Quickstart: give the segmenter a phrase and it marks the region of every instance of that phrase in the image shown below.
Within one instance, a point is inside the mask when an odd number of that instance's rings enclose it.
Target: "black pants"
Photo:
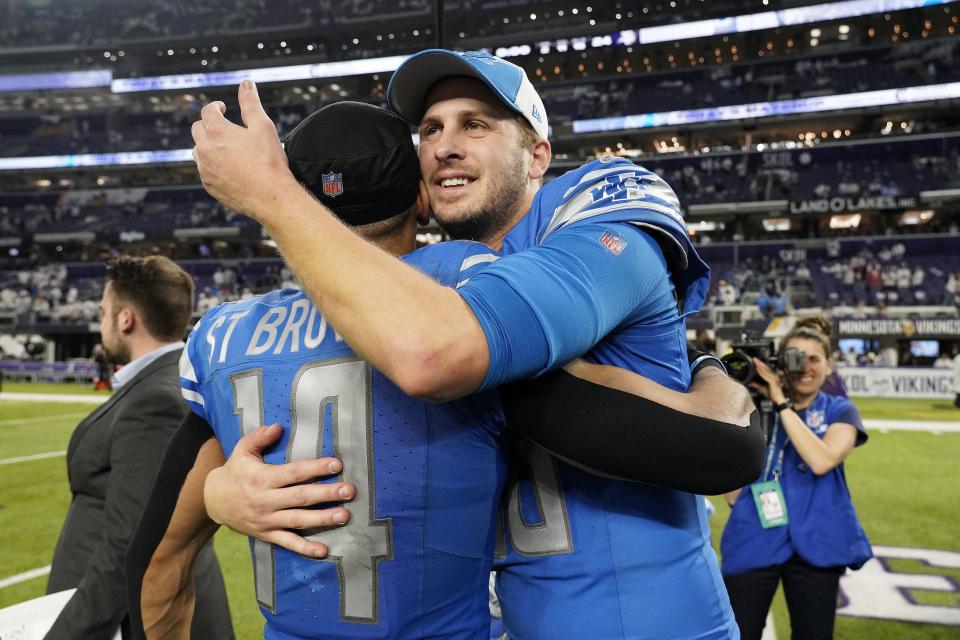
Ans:
[[[833,636],[839,581],[845,567],[820,568],[812,565],[795,555],[784,564],[763,568],[724,578],[736,620],[739,626],[742,640],[760,640],[768,612],[779,582],[782,579],[791,622],[792,640],[830,640]]]

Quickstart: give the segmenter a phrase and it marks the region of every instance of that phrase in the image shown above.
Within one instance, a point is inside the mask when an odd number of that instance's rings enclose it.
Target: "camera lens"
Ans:
[[[742,384],[747,385],[753,380],[756,374],[756,370],[753,362],[750,356],[740,350],[736,350],[720,358],[727,369],[729,376]]]

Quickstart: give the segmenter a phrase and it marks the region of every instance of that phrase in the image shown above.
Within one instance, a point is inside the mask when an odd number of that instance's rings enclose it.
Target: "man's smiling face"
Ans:
[[[531,151],[522,145],[519,119],[481,82],[464,76],[439,81],[427,95],[427,108],[419,127],[421,172],[428,189],[431,207],[437,220],[454,238],[486,241],[525,211],[529,207]]]

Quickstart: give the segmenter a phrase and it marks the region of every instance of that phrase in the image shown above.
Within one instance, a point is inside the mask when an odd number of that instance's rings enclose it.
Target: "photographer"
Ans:
[[[773,403],[774,417],[762,476],[745,491],[741,490],[726,495],[733,511],[721,538],[722,571],[743,640],[759,639],[778,583],[782,578],[794,639],[832,638],[839,580],[846,567],[859,568],[872,556],[870,544],[857,518],[845,480],[842,463],[853,449],[868,439],[857,409],[849,400],[823,393],[822,388],[831,371],[829,323],[820,317],[800,321],[782,342],[784,351],[800,350],[789,355],[804,362],[801,372],[781,376],[760,359],[754,358],[757,374],[764,382],[750,385]]]

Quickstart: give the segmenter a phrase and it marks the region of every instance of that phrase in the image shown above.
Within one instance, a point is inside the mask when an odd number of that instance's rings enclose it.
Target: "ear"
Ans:
[[[552,156],[551,144],[545,139],[541,139],[533,146],[532,153],[532,160],[528,174],[528,178],[532,180],[537,180],[543,177],[549,168]]]
[[[418,184],[419,192],[414,207],[415,217],[419,225],[427,225],[429,222],[429,195],[425,182],[421,179]]]
[[[117,315],[117,329],[124,334],[129,334],[134,330],[136,323],[136,317],[132,309],[128,307],[121,310]]]

